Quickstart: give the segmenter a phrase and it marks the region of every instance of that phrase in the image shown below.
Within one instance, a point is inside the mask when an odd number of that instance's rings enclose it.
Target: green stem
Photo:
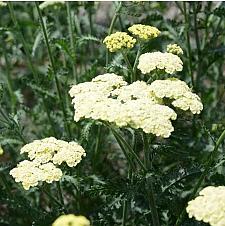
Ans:
[[[197,23],[197,9],[196,4],[199,4],[195,2],[193,3],[194,19],[194,28],[195,38],[197,50],[197,60],[198,62],[197,67],[196,84],[196,90],[198,90],[199,86],[200,77],[201,65],[201,50],[199,38]]]
[[[58,205],[63,208],[63,207],[62,203],[61,203],[54,197],[48,192],[44,189],[41,190],[54,202]]]
[[[58,191],[59,197],[60,202],[63,207],[66,206],[64,204],[64,200],[61,186],[60,181],[57,181],[56,183]]]
[[[66,130],[67,133],[69,138],[71,138],[71,134],[70,127],[67,121],[67,116],[66,109],[64,105],[62,93],[60,87],[60,83],[58,79],[57,74],[55,63],[53,57],[52,51],[51,50],[50,45],[47,34],[46,27],[45,27],[41,11],[39,7],[39,6],[38,2],[35,2],[36,7],[38,12],[40,22],[44,37],[47,48],[48,53],[52,68],[56,85],[57,92],[59,99],[61,107],[63,114],[64,119],[64,123]]]
[[[146,181],[146,190],[148,198],[149,204],[149,206],[151,210],[152,219],[153,223],[153,226],[160,226],[158,213],[156,204],[155,200],[154,189],[153,185],[152,180],[149,176],[147,176]],[[149,157],[150,154],[149,143],[148,139],[145,133],[143,133],[143,142],[145,161],[145,166],[148,170],[152,170],[152,162]]]
[[[73,73],[73,77],[75,80],[75,84],[79,83],[78,82],[78,80],[75,66],[76,62],[76,52],[74,38],[74,28],[73,30],[74,26],[73,25],[71,12],[70,5],[71,3],[70,2],[66,2],[67,10],[67,14],[68,26],[70,41],[70,47],[71,47],[74,60],[74,63],[72,59],[71,60],[72,69]]]
[[[133,81],[136,81],[137,80],[137,76],[136,76],[138,61],[141,54],[141,43],[139,43],[138,52],[137,53],[133,67]]]
[[[189,14],[187,12],[186,6],[186,2],[183,2],[183,8],[185,23],[185,32],[188,51],[188,67],[189,75],[191,78],[193,88],[194,86],[195,88],[194,80],[192,64],[192,56],[191,52],[190,37],[189,30],[190,32],[190,25]]]
[[[210,171],[211,168],[214,160],[218,152],[219,147],[224,140],[225,138],[225,129],[221,134],[217,141],[213,150],[210,154],[207,160],[205,167],[205,169],[201,175],[197,183],[194,188],[192,193],[189,198],[189,200],[193,199],[196,194],[198,190],[201,186],[205,178]],[[181,225],[182,221],[186,214],[185,210],[187,209],[185,208],[184,208],[178,218],[176,222],[175,226],[177,226]]]
[[[5,60],[6,69],[7,79],[7,84],[10,97],[11,101],[11,108],[13,113],[15,113],[15,107],[17,100],[16,101],[16,96],[13,90],[13,81],[11,77],[10,69],[11,69],[10,65],[6,51],[5,43],[3,43],[2,50],[3,48],[3,53]]]
[[[130,201],[131,201],[129,197],[128,201],[126,198],[123,203],[122,216],[122,226],[125,226],[126,224],[127,218],[128,204],[130,205]],[[132,184],[133,183],[132,176],[133,176],[132,171],[132,169],[129,165],[128,172],[128,182],[129,180]]]
[[[15,16],[13,5],[11,2],[8,2],[8,5],[10,13],[11,18],[17,31],[19,40],[20,40],[23,46],[26,56],[28,65],[33,75],[35,81],[38,86],[39,82],[39,81],[37,72],[34,67],[31,55],[23,34],[20,28],[20,26]],[[52,130],[55,136],[56,133],[54,124],[49,112],[48,108],[45,107],[46,113],[47,113],[48,120],[52,128]],[[41,94],[42,99],[44,104],[44,106],[47,106],[47,104],[45,100],[44,94]]]
[[[122,7],[122,2],[119,2],[119,4],[115,11],[115,13],[113,17],[109,28],[108,35],[112,34],[112,33],[114,26],[119,14]],[[106,67],[108,66],[109,62],[109,52],[107,48],[106,50]]]
[[[133,169],[135,170],[135,166],[133,162],[131,157],[128,152],[127,149],[124,144],[121,140],[120,136],[119,138],[117,131],[116,133],[112,128],[110,128],[114,136],[118,143],[126,158],[129,164],[132,168]]]
[[[131,83],[135,81],[135,75],[134,77],[133,67],[132,67],[130,62],[127,56],[127,53],[125,51],[121,51],[124,59],[131,74],[131,80],[130,78],[131,82]]]

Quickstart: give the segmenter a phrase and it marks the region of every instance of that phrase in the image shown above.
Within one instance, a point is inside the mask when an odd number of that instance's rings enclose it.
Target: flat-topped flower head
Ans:
[[[136,129],[141,129],[145,132],[155,134],[156,136],[169,137],[171,133],[174,129],[170,120],[176,120],[176,113],[170,108],[161,104],[160,98],[156,97],[151,90],[149,85],[141,81],[137,81],[129,85],[121,77],[114,74],[99,75],[90,82],[80,84],[73,86],[69,92],[73,99],[72,102],[74,104],[75,112],[74,120],[78,121],[84,118],[88,118],[105,121],[113,123],[119,127],[130,127]]]
[[[62,170],[56,167],[64,162],[70,167],[76,166],[82,159],[86,154],[83,148],[77,143],[73,141],[71,142],[67,142],[62,140],[58,140],[54,137],[50,137],[39,140],[35,140],[31,143],[27,144],[21,148],[21,153],[28,153],[28,158],[32,161],[25,160],[21,162],[14,168],[10,171],[10,175],[12,175],[16,182],[22,182],[23,187],[27,190],[31,187],[37,186],[39,182],[44,182],[51,183],[54,181],[59,181],[62,176]]]
[[[57,7],[61,5],[65,4],[65,1],[61,1],[59,0],[57,1],[45,1],[39,5],[39,8],[42,10],[46,9],[44,8],[53,7]]]
[[[172,99],[172,105],[185,111],[190,110],[194,114],[199,114],[203,109],[203,105],[198,95],[194,94],[185,82],[175,78],[170,78],[172,79],[161,80],[157,80],[151,83],[150,88],[155,95],[159,98],[165,98]]]
[[[181,47],[179,45],[175,44],[171,44],[167,45],[167,52],[170,53],[177,55],[183,55],[183,51]]]
[[[178,71],[182,71],[183,69],[183,63],[182,61],[178,56],[171,53],[153,52],[152,53],[148,53],[142,54],[139,58],[139,63],[137,68],[141,70],[142,74],[146,74],[151,72],[157,69],[164,70],[166,73],[171,74],[172,74]]]
[[[199,196],[189,202],[187,207],[186,210],[190,218],[194,217],[196,220],[201,221],[208,223],[212,226],[224,226],[225,224],[225,186],[220,186],[216,187],[212,186],[209,186],[200,191]]]
[[[141,39],[148,40],[148,39],[152,39],[158,37],[161,32],[155,27],[147,25],[137,24],[135,24],[128,28],[129,32],[130,32],[134,35]]]
[[[86,154],[84,150],[80,145],[75,142],[68,142],[61,140],[57,140],[57,139],[53,137],[48,137],[50,138],[45,138],[41,140],[35,140],[31,143],[27,144],[21,148],[21,154],[24,153],[28,153],[28,156],[30,160],[34,160],[37,162],[42,163],[46,163],[52,160],[54,164],[60,165],[64,162],[66,162],[69,167],[73,167],[77,165],[82,159],[82,157],[86,156]]]
[[[52,225],[53,226],[90,226],[90,222],[86,217],[82,216],[77,216],[73,214],[69,214],[67,215],[62,215],[55,220]]]
[[[35,161],[31,161],[25,160],[21,162],[18,165],[10,171],[10,175],[14,178],[17,183],[22,182],[22,186],[23,186],[25,190],[29,190],[31,186],[32,187],[37,186],[39,182],[44,182],[51,183],[54,181],[59,181],[62,176],[62,171],[53,164],[54,163],[49,163],[41,164]]]
[[[7,6],[7,3],[3,1],[0,1],[0,7],[4,7]]]
[[[136,43],[136,39],[135,39],[127,34],[126,32],[116,32],[106,37],[103,42],[106,46],[107,50],[108,48],[110,52],[115,52],[124,49],[128,49],[133,48],[135,43]]]

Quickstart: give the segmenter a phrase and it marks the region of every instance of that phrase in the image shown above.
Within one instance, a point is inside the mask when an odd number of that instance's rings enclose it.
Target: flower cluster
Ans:
[[[173,78],[171,79],[161,80],[157,80],[151,83],[150,87],[151,89],[158,98],[168,98],[173,100],[172,105],[185,111],[190,110],[194,114],[198,114],[202,111],[203,107],[203,106],[199,97],[199,96],[191,92],[191,90],[185,82],[178,79]]]
[[[157,38],[160,33],[160,32],[156,27],[145,25],[139,24],[135,24],[128,28],[129,32],[130,32],[134,35],[141,39],[147,40],[148,39]]]
[[[172,104],[184,110],[190,109],[193,113],[200,113],[203,107],[199,97],[191,92],[190,88],[186,84],[186,83],[179,80],[157,80],[150,85],[142,81],[137,81],[129,85],[124,81],[122,77],[114,74],[104,74],[96,77],[92,81],[74,85],[69,92],[70,96],[73,98],[72,103],[74,104],[75,112],[74,120],[78,121],[84,118],[90,118],[96,120],[101,120],[116,124],[119,127],[127,126],[136,129],[141,129],[145,132],[155,134],[156,136],[169,137],[171,133],[174,129],[170,120],[175,120],[177,116],[174,110],[163,104],[163,98],[166,97],[173,100]]]
[[[7,5],[7,3],[3,1],[0,1],[0,7],[8,6]]]
[[[119,50],[129,48],[133,48],[135,43],[136,43],[136,39],[135,39],[127,34],[126,32],[116,32],[106,37],[103,42],[109,50],[111,52],[115,52]]]
[[[28,153],[28,157],[31,161],[26,160],[19,163],[16,168],[12,169],[10,173],[15,179],[16,182],[22,182],[23,187],[27,190],[31,187],[37,185],[39,181],[46,181],[47,183],[51,183],[54,181],[58,181],[62,176],[62,171],[54,165],[61,165],[64,161],[70,167],[76,166],[82,159],[86,154],[83,148],[75,142],[67,142],[62,140],[58,140],[54,137],[50,137],[40,140],[36,140],[31,143],[27,144],[21,148],[21,153]]]
[[[77,216],[73,214],[69,214],[67,215],[62,215],[55,220],[52,225],[53,226],[90,226],[90,222],[86,217],[82,216]]]
[[[177,55],[182,55],[183,54],[183,50],[182,49],[179,45],[175,44],[170,44],[168,45],[167,46],[167,52],[170,53]]]
[[[52,163],[51,162],[43,164],[33,161],[24,160],[18,164],[16,168],[14,168],[10,171],[10,175],[12,175],[16,182],[22,182],[22,184],[25,190],[29,190],[31,188],[29,187],[37,186],[40,181],[44,181],[48,183],[52,183],[54,181],[59,181],[62,176],[62,171],[58,168]]]
[[[42,10],[50,6],[56,6],[60,5],[65,4],[65,1],[45,1],[39,5],[40,9]]]
[[[225,186],[219,186],[217,187],[209,186],[200,191],[200,192],[198,197],[193,200],[189,201],[188,205],[186,209],[187,213],[188,213],[190,218],[195,217],[197,221],[202,221],[206,223],[208,223],[212,226],[224,226],[225,224]]]
[[[178,56],[171,53],[153,52],[151,53],[145,53],[140,56],[139,59],[138,69],[140,69],[143,74],[145,74],[149,73],[154,70],[158,69],[163,70],[168,73],[171,74],[175,73],[177,71],[182,71],[183,67],[183,63],[179,57]]]

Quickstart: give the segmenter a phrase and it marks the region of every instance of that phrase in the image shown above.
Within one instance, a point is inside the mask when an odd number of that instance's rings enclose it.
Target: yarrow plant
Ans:
[[[90,82],[79,84],[72,87],[69,93],[73,100],[75,111],[74,120],[78,121],[83,118],[89,118],[106,121],[113,123],[120,127],[127,126],[136,129],[141,128],[144,132],[153,134],[157,136],[168,137],[174,129],[170,120],[175,120],[177,116],[174,110],[163,104],[163,97],[167,97],[175,100],[172,104],[177,107],[186,110],[190,109],[195,114],[199,114],[203,108],[200,99],[197,95],[192,93],[188,86],[183,82],[179,80],[164,80],[166,81],[157,80],[150,85],[149,85],[142,81],[137,81],[129,85],[124,81],[122,77],[114,74],[105,74],[103,75],[99,75]],[[178,90],[174,89],[174,86],[178,86]]]
[[[220,186],[216,187],[212,186],[208,186],[200,191],[199,196],[197,197],[193,200],[189,201],[186,210],[190,218],[194,217],[196,220],[201,221],[208,223],[212,226],[221,226],[225,225],[225,186]]]
[[[177,55],[183,55],[183,51],[181,47],[179,45],[175,44],[171,44],[167,45],[167,52],[170,53]]]
[[[197,196],[198,191],[207,184],[217,185],[224,182],[224,159],[223,152],[225,136],[223,113],[225,109],[222,104],[224,100],[223,55],[224,7],[217,7],[214,2],[202,3],[177,2],[172,6],[181,9],[182,15],[167,19],[167,3],[158,3],[113,2],[109,7],[105,3],[91,2],[72,2],[56,1],[34,2],[30,4],[0,2],[0,29],[1,33],[0,60],[0,105],[0,225],[9,226],[78,226],[105,225],[172,226],[197,225],[207,223],[214,226],[225,226],[224,186],[204,188]],[[101,17],[107,18],[112,15],[111,23]]]
[[[77,216],[73,214],[69,214],[67,215],[62,215],[55,220],[52,225],[53,226],[90,226],[90,222],[86,217],[82,216]]]
[[[54,181],[59,181],[63,174],[61,170],[55,166],[61,165],[64,161],[70,167],[76,166],[82,159],[86,154],[83,148],[75,142],[68,142],[57,139],[53,137],[49,137],[41,140],[36,140],[22,147],[20,153],[28,153],[28,157],[31,161],[25,160],[19,163],[16,168],[12,169],[10,173],[15,179],[16,182],[22,182],[24,189],[28,190],[30,187],[37,186],[39,181],[44,181],[48,183],[52,183]]]
[[[110,35],[105,38],[103,42],[109,50],[111,52],[115,52],[120,50],[133,48],[135,43],[136,43],[136,39],[130,36],[125,32],[117,32],[115,33]]]
[[[129,33],[130,32],[137,37],[144,40],[147,40],[155,38],[159,36],[160,32],[156,27],[145,25],[139,24],[135,24],[128,28]]]
[[[172,73],[178,72],[183,70],[183,63],[180,58],[176,55],[171,53],[153,52],[151,53],[145,53],[141,55],[139,59],[138,68],[143,74],[147,74],[157,69],[162,70],[169,74],[174,74]]]

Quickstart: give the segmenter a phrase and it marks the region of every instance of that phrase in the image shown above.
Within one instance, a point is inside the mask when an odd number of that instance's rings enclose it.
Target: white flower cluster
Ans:
[[[53,226],[90,226],[90,222],[86,217],[82,216],[77,216],[73,214],[69,214],[67,215],[62,215],[55,220],[52,225]]]
[[[177,71],[182,71],[183,69],[183,63],[181,59],[176,55],[171,53],[153,52],[151,53],[145,53],[140,56],[139,59],[138,69],[140,69],[143,74],[146,74],[151,72],[157,69],[164,70],[165,70],[166,73],[171,74],[175,73]]]
[[[194,114],[199,114],[203,109],[203,105],[200,100],[199,96],[191,92],[191,90],[185,82],[174,78],[170,79],[162,80],[157,80],[151,83],[150,87],[151,89],[158,98],[168,98],[173,100],[172,103],[173,106],[181,109],[185,111],[190,110]]]
[[[50,6],[62,5],[65,4],[65,1],[59,1],[61,0],[55,1],[47,0],[49,1],[45,1],[39,5],[39,8],[42,10]]]
[[[137,81],[129,85],[124,81],[122,77],[115,74],[106,74],[98,76],[91,81],[75,85],[70,89],[69,94],[73,98],[72,103],[74,104],[75,112],[74,120],[78,121],[83,118],[91,118],[95,120],[101,120],[116,124],[119,128],[125,126],[137,129],[141,129],[145,132],[155,134],[156,136],[169,137],[174,129],[170,120],[175,120],[177,116],[174,110],[163,104],[163,98],[166,97],[173,100],[172,104],[176,107],[186,110],[190,109],[195,114],[199,114],[203,107],[199,97],[195,93],[194,95],[184,81],[176,80],[156,80],[150,85],[142,81]]]
[[[224,226],[225,224],[225,186],[219,186],[217,187],[209,186],[205,188],[198,194],[201,195],[197,197],[193,200],[189,201],[188,205],[186,209],[187,213],[188,213],[190,218],[195,217],[196,220],[201,221],[208,223],[212,226]]]
[[[40,181],[44,181],[48,183],[52,183],[54,181],[59,181],[62,176],[62,171],[54,165],[54,164],[50,162],[43,164],[33,161],[24,160],[18,164],[16,168],[14,168],[10,171],[10,175],[12,175],[16,182],[22,182],[22,184],[25,190],[29,190],[31,188],[29,187],[37,186]]]
[[[58,181],[62,176],[62,170],[58,168],[54,165],[61,165],[64,161],[70,167],[76,166],[82,159],[86,154],[83,148],[75,142],[67,142],[62,140],[58,140],[54,137],[50,137],[40,140],[36,140],[31,143],[27,144],[21,148],[21,153],[28,153],[28,156],[31,161],[26,160],[19,163],[16,168],[12,169],[10,173],[15,179],[16,182],[22,182],[23,186],[26,190],[33,186],[37,185],[39,181],[46,181],[47,183],[51,183],[54,181]]]

